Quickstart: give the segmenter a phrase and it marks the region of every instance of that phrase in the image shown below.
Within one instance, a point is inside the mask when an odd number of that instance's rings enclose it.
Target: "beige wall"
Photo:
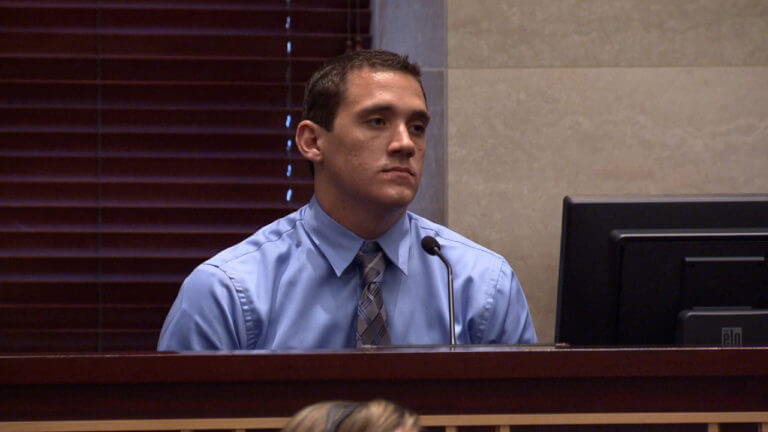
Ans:
[[[751,193],[768,191],[768,1],[680,0],[447,0],[447,225],[504,255],[512,263],[525,289],[541,342],[553,341],[562,198],[569,194]]]

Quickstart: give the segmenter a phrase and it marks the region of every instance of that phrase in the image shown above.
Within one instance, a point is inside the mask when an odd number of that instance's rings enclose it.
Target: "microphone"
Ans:
[[[452,267],[440,250],[440,244],[433,236],[426,236],[422,239],[421,244],[422,248],[430,255],[436,255],[440,258],[447,268],[448,280],[449,317],[450,331],[450,338],[452,347],[456,345],[455,330],[454,301]]]

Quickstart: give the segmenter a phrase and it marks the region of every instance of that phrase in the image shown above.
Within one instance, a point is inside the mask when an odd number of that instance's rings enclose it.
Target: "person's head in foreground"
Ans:
[[[394,403],[382,400],[374,400],[366,403],[360,403],[336,401],[317,403],[304,408],[294,415],[284,427],[281,432],[417,432],[419,428],[417,415]]]

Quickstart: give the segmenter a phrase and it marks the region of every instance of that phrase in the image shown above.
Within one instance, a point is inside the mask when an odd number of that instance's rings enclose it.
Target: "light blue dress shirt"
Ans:
[[[355,347],[356,310],[361,288],[361,276],[353,259],[364,240],[334,221],[314,199],[297,211],[266,226],[242,242],[221,252],[196,268],[184,282],[163,326],[158,345],[160,351],[287,349],[330,349]],[[429,255],[419,246],[423,236],[433,236],[441,243],[441,250],[453,266],[457,344],[536,343],[536,336],[524,294],[513,271],[504,258],[444,227],[408,211],[390,230],[377,239],[388,259],[383,281],[383,295],[393,345],[415,345],[446,344],[450,343],[446,268],[438,257]]]

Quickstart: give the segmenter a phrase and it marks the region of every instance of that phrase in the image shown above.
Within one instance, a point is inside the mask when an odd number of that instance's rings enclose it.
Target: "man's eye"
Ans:
[[[410,128],[412,133],[419,135],[420,135],[424,134],[426,130],[426,126],[422,124],[412,124]]]
[[[383,118],[372,118],[367,121],[367,123],[373,126],[384,126],[385,124],[385,122]]]

